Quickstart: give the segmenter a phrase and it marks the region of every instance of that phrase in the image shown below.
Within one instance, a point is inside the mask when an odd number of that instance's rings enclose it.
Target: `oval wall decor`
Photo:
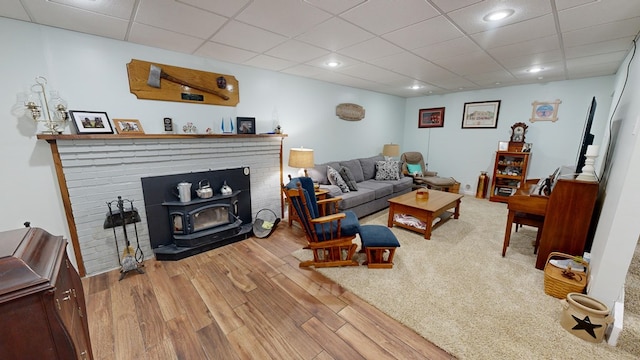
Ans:
[[[353,121],[357,121],[362,120],[365,116],[365,109],[361,106],[356,104],[350,103],[343,103],[336,106],[336,115],[340,118],[344,120]]]

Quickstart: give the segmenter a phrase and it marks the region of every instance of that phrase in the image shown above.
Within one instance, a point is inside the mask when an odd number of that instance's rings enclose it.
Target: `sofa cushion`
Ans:
[[[347,185],[337,170],[330,166],[327,166],[327,176],[329,180],[329,181],[332,185],[336,185],[340,188],[343,193],[346,193],[350,191],[349,187]]]
[[[339,172],[341,176],[351,191],[357,191],[358,189],[356,181],[352,173],[348,167],[342,166],[341,167],[339,171]]]
[[[380,155],[371,157],[367,158],[362,158],[358,159],[360,163],[363,172],[363,176],[364,180],[374,179],[376,172],[376,161],[383,161],[384,157]]]
[[[411,189],[413,185],[413,179],[410,177],[403,177],[398,180],[390,180],[380,181],[372,180],[372,182],[381,183],[386,183],[391,185],[393,189],[393,193],[397,193],[402,192],[407,189]]]
[[[376,199],[382,198],[390,195],[394,193],[393,181],[387,181],[367,180],[359,184],[359,190],[366,189],[374,191]]]
[[[362,168],[359,160],[355,159],[353,160],[345,161],[341,161],[340,164],[341,168],[343,166],[349,169],[354,178],[355,182],[361,182],[365,180],[364,177]]]
[[[376,161],[376,171],[375,180],[400,180],[400,169],[399,162],[391,160],[392,161]]]
[[[376,198],[374,190],[361,188],[357,191],[341,194],[340,197],[343,199],[339,205],[339,209],[349,209],[375,200]]]

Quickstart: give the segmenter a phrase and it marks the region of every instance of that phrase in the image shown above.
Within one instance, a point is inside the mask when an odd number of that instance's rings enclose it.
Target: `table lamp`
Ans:
[[[385,160],[389,160],[393,157],[396,157],[400,155],[399,145],[397,144],[389,143],[391,144],[385,144],[383,147],[382,155],[385,156]]]
[[[313,167],[314,165],[314,159],[313,150],[300,147],[301,148],[291,148],[289,154],[288,166],[296,168],[300,168],[298,175],[308,177],[308,174],[306,168]]]

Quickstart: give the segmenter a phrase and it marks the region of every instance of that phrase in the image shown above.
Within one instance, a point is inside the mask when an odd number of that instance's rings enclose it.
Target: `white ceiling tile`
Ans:
[[[479,88],[478,85],[464,78],[457,76],[453,76],[444,78],[431,81],[431,83],[441,88],[452,91],[469,90],[475,89]]]
[[[63,28],[79,32],[115,39],[124,40],[126,35],[127,29],[129,24],[128,20],[121,19],[116,17],[104,15],[74,7],[51,3],[46,1],[42,1],[28,0],[29,11],[34,19],[40,24]]]
[[[265,54],[287,60],[298,62],[304,62],[329,54],[328,50],[323,49],[295,40],[289,40],[264,53]]]
[[[193,37],[203,39],[207,39],[217,31],[227,20],[226,18],[206,11],[199,10],[191,6],[176,2],[172,0],[140,0],[140,4],[137,12],[135,16],[135,22],[162,28]],[[176,16],[176,14],[181,14],[181,16]]]
[[[554,20],[552,15],[541,17],[506,26],[475,34],[470,36],[482,47],[488,49],[505,45],[516,44],[520,42],[549,36],[556,34]]]
[[[214,13],[227,17],[230,17],[237,14],[240,10],[246,6],[251,0],[235,0],[231,1],[225,0],[176,0],[177,2],[185,4]]]
[[[297,37],[297,39],[326,49],[335,51],[349,46],[372,38],[375,36],[343,20],[337,18],[333,18],[317,26],[308,32]]]
[[[294,37],[310,29],[328,19],[331,15],[308,4],[299,0],[254,0],[235,18],[239,21],[289,37]]]
[[[640,1],[634,0],[606,0],[602,1],[588,3],[587,5],[574,7],[563,11],[559,11],[558,16],[560,23],[561,31],[564,32],[607,23],[615,22],[621,20],[640,17]]]
[[[482,0],[430,0],[431,4],[432,3],[445,12],[448,12],[466,7],[484,1]]]
[[[339,69],[338,71],[345,74],[363,79],[381,83],[386,83],[394,80],[398,75],[395,73],[372,65],[366,64],[358,64],[356,65],[349,66]]]
[[[259,55],[244,62],[245,65],[247,65],[269,70],[278,71],[283,69],[294,65],[295,63],[284,60],[269,56],[263,55]]]
[[[509,72],[505,70],[499,70],[490,72],[478,73],[465,76],[466,79],[472,82],[481,86],[492,85],[504,85],[515,82],[517,79]],[[501,84],[496,84],[498,82]]]
[[[500,63],[507,69],[514,69],[526,67],[526,68],[543,65],[543,64],[559,62],[563,61],[563,56],[560,50],[556,49],[557,50],[553,50],[545,52],[538,52],[534,54],[526,54],[521,56],[509,57],[510,58],[500,59]],[[514,56],[514,54],[509,55]]]
[[[550,15],[552,11],[549,0],[511,0],[507,1],[501,0],[486,0],[463,8],[459,10],[448,13],[451,19],[460,26],[462,30],[467,34],[473,34],[518,23],[546,15]],[[506,9],[511,9],[515,11],[513,15],[500,21],[488,22],[483,20],[484,16],[494,11]]]
[[[378,37],[376,37],[369,40],[342,49],[336,52],[353,58],[365,61],[379,58],[394,54],[403,53],[403,49],[385,40]]]
[[[304,0],[304,2],[328,12],[335,15],[339,14],[347,10],[367,1],[368,0]]]
[[[495,58],[499,61],[502,61],[516,57],[519,58],[526,56],[540,53],[544,53],[555,50],[560,50],[560,45],[558,37],[556,34],[548,36],[520,42],[507,45],[489,48],[487,51]]]
[[[583,45],[572,47],[567,47],[565,51],[566,58],[569,59],[587,56],[617,52],[622,52],[626,53],[633,47],[633,37],[627,37],[618,39]]]
[[[26,21],[30,21],[29,15],[19,0],[4,0],[0,8],[0,16],[14,19]]]
[[[209,41],[202,45],[194,54],[196,55],[215,59],[232,63],[243,63],[253,57],[257,56],[258,53],[253,52]]]
[[[405,49],[414,49],[442,42],[464,36],[461,32],[443,16],[438,16],[387,34],[383,35],[384,38],[396,44]]]
[[[341,17],[356,25],[361,27],[378,35],[384,34],[422,21],[440,15],[433,7],[423,0],[402,0],[401,4],[395,1],[368,1],[342,14]]]
[[[558,11],[565,10],[571,8],[588,4],[595,2],[602,1],[600,0],[562,0],[564,1],[560,1],[556,2],[556,7]]]
[[[635,37],[638,28],[640,28],[640,17],[630,19],[588,27],[577,30],[562,33],[564,45],[570,47],[592,43],[628,37]]]
[[[104,0],[100,1],[72,0],[49,0],[44,3],[48,2],[52,4],[58,4],[69,7],[94,12],[99,14],[112,16],[124,19],[129,19],[133,11],[135,0]],[[43,1],[33,0],[23,0],[29,7],[37,1],[38,2],[43,3]]]
[[[619,62],[609,62],[611,63],[590,64],[586,66],[582,65],[574,67],[571,67],[568,71],[568,79],[578,79],[587,77],[604,76],[612,75],[616,73],[619,67]]]
[[[486,72],[498,71],[503,69],[500,65],[483,51],[475,51],[477,52],[466,53],[462,56],[457,56],[439,59],[438,61],[434,61],[434,63],[456,74],[461,76]]]
[[[401,53],[374,60],[372,63],[381,67],[386,68],[412,78],[430,83],[432,79],[439,79],[454,76],[451,72],[433,64],[415,55],[407,53]]]
[[[132,42],[153,47],[167,49],[187,53],[192,53],[203,44],[203,40],[201,39],[165,30],[142,24],[133,24],[129,36],[128,40]]]
[[[624,59],[627,54],[627,51],[620,51],[618,52],[588,56],[577,58],[567,59],[567,68],[569,69],[574,68],[578,66],[595,65],[604,64],[619,63]]]
[[[481,50],[472,40],[467,37],[460,37],[458,38],[438,43],[414,49],[412,52],[428,60],[434,61],[435,60],[457,56]]]
[[[287,38],[273,33],[263,31],[255,27],[235,21],[231,21],[225,25],[222,29],[211,38],[212,41],[256,52],[264,52],[287,40]]]
[[[304,64],[300,64],[295,66],[282,70],[283,73],[299,76],[306,77],[311,77],[315,78],[319,73],[323,72],[323,70],[315,66]]]

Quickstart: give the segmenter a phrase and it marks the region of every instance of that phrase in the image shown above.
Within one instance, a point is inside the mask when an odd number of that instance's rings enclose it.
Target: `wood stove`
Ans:
[[[167,202],[163,202],[162,205],[168,208],[169,221],[174,242],[177,247],[190,247],[197,246],[215,239],[223,238],[234,235],[239,231],[243,221],[237,216],[238,202],[237,196],[240,192],[236,191],[230,196],[220,195],[205,199],[197,199],[187,202],[173,201]]]
[[[150,242],[157,260],[177,260],[234,242],[245,239],[252,235],[252,223],[250,181],[250,172],[248,167],[187,173],[141,178]],[[181,203],[176,187],[179,182],[187,182],[195,184],[206,179],[214,190],[214,195],[209,198],[199,198],[195,192],[195,187],[192,188],[191,201]],[[225,182],[233,189],[231,195],[222,195],[219,190]]]

